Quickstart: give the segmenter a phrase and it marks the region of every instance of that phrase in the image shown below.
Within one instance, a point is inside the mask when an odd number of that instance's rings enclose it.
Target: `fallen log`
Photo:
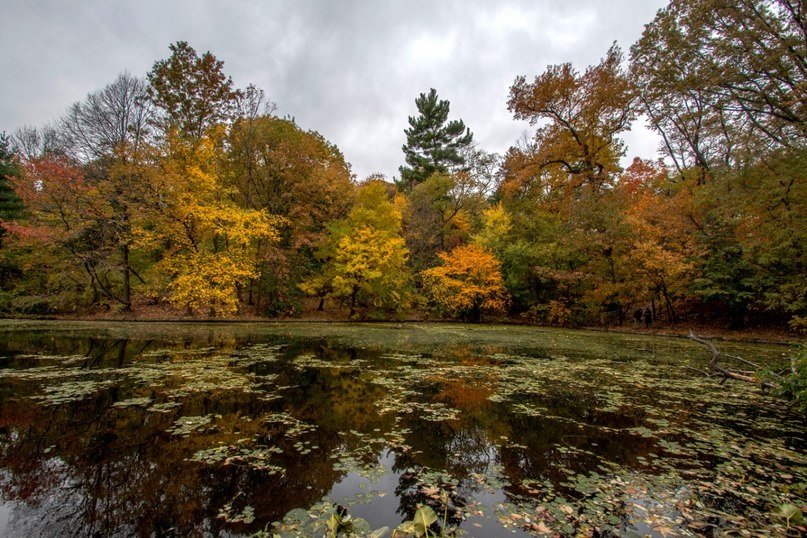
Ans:
[[[752,362],[740,357],[732,355],[722,354],[711,341],[697,335],[690,331],[689,336],[690,339],[708,348],[712,355],[708,367],[712,375],[723,375],[724,381],[729,378],[760,385],[767,388],[776,388],[775,384],[761,379],[756,376],[731,370],[723,366],[719,362],[720,355],[754,366],[758,370],[762,368]]]

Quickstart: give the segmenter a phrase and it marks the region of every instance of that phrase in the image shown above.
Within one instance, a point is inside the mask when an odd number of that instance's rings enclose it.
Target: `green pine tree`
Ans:
[[[397,182],[400,189],[406,192],[435,173],[446,173],[455,168],[460,167],[466,162],[461,151],[470,146],[474,135],[464,124],[462,120],[447,121],[450,104],[448,100],[438,100],[436,89],[431,88],[428,94],[421,93],[415,102],[420,115],[407,118],[410,126],[405,132],[408,141],[402,147],[407,165],[399,168],[401,178]]]

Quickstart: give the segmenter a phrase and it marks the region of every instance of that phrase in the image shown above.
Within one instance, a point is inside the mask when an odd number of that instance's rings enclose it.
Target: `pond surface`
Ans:
[[[435,324],[273,324],[109,323],[0,321],[0,535],[28,536],[117,535],[322,535],[335,503],[368,523],[355,529],[394,527],[412,518],[419,505],[430,505],[440,518],[433,527],[457,528],[470,536],[554,535],[715,535],[731,530],[778,536],[794,532],[775,511],[781,503],[806,504],[805,420],[788,412],[781,402],[750,385],[703,376],[709,353],[686,339],[506,326]],[[721,349],[777,368],[792,352],[786,347],[718,342]]]

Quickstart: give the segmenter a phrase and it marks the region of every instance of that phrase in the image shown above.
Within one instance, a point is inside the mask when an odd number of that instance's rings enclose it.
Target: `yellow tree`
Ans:
[[[406,263],[408,252],[401,234],[402,214],[392,185],[374,178],[362,185],[357,194],[355,204],[346,219],[339,221],[333,225],[329,239],[320,252],[320,256],[325,261],[322,272],[303,283],[300,287],[305,293],[318,296],[323,299],[327,296],[349,301],[351,317],[355,314],[357,306],[361,305],[378,308],[397,308],[405,304],[407,287],[410,279]]]
[[[148,211],[139,219],[136,231],[137,245],[154,253],[160,259],[152,269],[152,281],[156,291],[169,302],[190,312],[217,315],[232,315],[238,311],[240,287],[256,275],[261,252],[278,239],[277,227],[283,220],[264,211],[241,208],[233,200],[233,192],[224,185],[218,169],[221,157],[220,129],[212,129],[209,135],[190,145],[173,132],[167,134],[165,147],[149,177]]]
[[[483,311],[494,312],[502,312],[505,308],[506,294],[501,273],[501,263],[493,254],[484,248],[473,244],[469,244],[438,254],[444,265],[422,271],[425,288],[428,294],[440,308],[455,316],[462,316],[473,321],[479,321]]]

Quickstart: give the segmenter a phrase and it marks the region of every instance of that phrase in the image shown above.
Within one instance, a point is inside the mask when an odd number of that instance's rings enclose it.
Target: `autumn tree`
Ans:
[[[807,96],[804,82],[807,75],[807,45],[803,8],[791,0],[678,0],[659,11],[654,20],[647,25],[640,40],[631,49],[631,71],[637,88],[642,110],[663,139],[663,147],[679,171],[695,167],[702,181],[709,176],[713,167],[740,167],[775,147],[804,146],[807,136]]]
[[[624,154],[624,146],[618,135],[627,129],[634,117],[632,86],[621,66],[621,51],[614,45],[602,61],[580,73],[569,64],[552,66],[530,83],[523,77],[517,78],[511,90],[509,106],[516,118],[542,123],[533,137],[510,149],[504,161],[499,196],[512,215],[518,236],[512,244],[521,246],[518,252],[513,252],[513,264],[505,264],[520,273],[517,297],[532,297],[531,301],[545,301],[557,312],[571,312],[570,304],[582,304],[584,298],[591,298],[590,308],[614,311],[620,319],[626,307],[616,290],[623,277],[614,257],[624,231],[624,224],[613,203],[611,190],[620,173],[619,159]],[[580,278],[585,274],[596,275],[596,279]]]
[[[19,165],[15,156],[11,149],[11,145],[9,137],[3,132],[0,136],[0,250],[2,246],[3,237],[7,234],[7,229],[3,224],[17,219],[21,217],[24,209],[22,202],[13,187],[12,182],[13,178],[18,178],[21,172]]]
[[[568,266],[567,249],[561,245],[564,230],[556,214],[548,212],[538,213],[536,208],[526,211],[509,198],[506,206],[500,202],[486,209],[481,216],[481,224],[478,230],[472,237],[472,242],[488,250],[500,260],[502,277],[510,299],[513,312],[520,313],[529,312],[534,316],[539,309],[553,301],[563,300],[565,291],[556,272]],[[559,320],[542,318],[545,322],[555,322]]]
[[[398,309],[406,303],[408,286],[410,278],[406,263],[408,252],[401,234],[402,215],[389,184],[379,179],[371,179],[361,186],[356,196],[356,201],[346,218],[333,224],[329,238],[319,254],[324,262],[322,272],[300,285],[306,293],[323,298],[330,297],[348,302],[351,316],[355,314],[358,306],[377,308]]]
[[[223,133],[214,129],[192,146],[170,132],[166,140],[167,146],[157,158],[157,165],[147,177],[148,192],[143,213],[139,216],[135,233],[137,247],[149,252],[158,261],[150,270],[150,285],[154,293],[174,305],[196,314],[233,315],[239,310],[241,291],[250,280],[256,278],[266,246],[278,240],[278,229],[284,220],[265,211],[241,207],[233,201],[232,191],[222,179],[221,170]]]
[[[430,267],[436,262],[438,252],[452,249],[467,241],[473,226],[473,222],[486,203],[485,192],[487,184],[484,179],[479,180],[468,171],[460,171],[450,174],[435,174],[413,188],[407,198],[407,203],[404,213],[404,235],[411,253],[410,264],[417,271]]]
[[[229,118],[236,104],[239,92],[233,88],[232,79],[223,73],[223,61],[219,60],[209,51],[199,56],[193,47],[183,40],[170,45],[171,54],[169,58],[156,61],[148,75],[148,95],[155,107],[162,112],[160,124],[164,131],[173,126],[185,137],[195,140],[201,138],[208,128]]]
[[[694,261],[700,253],[695,239],[697,231],[691,220],[693,213],[692,183],[673,180],[669,171],[660,164],[636,158],[620,178],[614,193],[614,200],[627,228],[617,262],[624,272],[623,295],[639,305],[650,303],[653,312],[666,313],[667,320],[674,322],[678,320],[676,303],[686,296],[694,274]]]
[[[106,300],[122,303],[117,285],[118,266],[110,262],[113,258],[110,251],[115,248],[103,239],[106,234],[105,225],[111,213],[111,206],[87,178],[82,167],[65,156],[46,155],[32,159],[22,159],[23,173],[14,182],[15,190],[26,205],[26,220],[15,227],[15,234],[22,248],[18,253],[21,263],[30,275],[21,290],[22,294],[40,298],[51,308],[71,310]]]
[[[787,0],[680,0],[661,10],[631,50],[631,70],[643,110],[663,140],[663,147],[684,184],[695,178],[690,216],[702,254],[695,261],[695,275],[690,293],[704,302],[714,315],[727,315],[735,326],[763,312],[786,318],[804,311],[805,300],[802,261],[804,239],[798,228],[805,226],[795,210],[804,168],[804,148],[807,141],[805,78],[807,74],[807,52],[803,8]],[[760,232],[769,239],[759,243]]]
[[[725,318],[735,327],[742,327],[748,323],[763,320],[768,323],[774,320],[784,324],[792,318],[807,316],[807,280],[803,260],[807,224],[803,199],[807,199],[803,151],[774,159],[770,157],[740,173],[716,173],[707,184],[695,185],[692,190],[692,208],[688,216],[695,225],[694,235],[702,252],[694,261],[695,275],[689,295],[699,299],[715,318]]]
[[[16,137],[18,151],[25,165],[25,176],[20,187],[30,211],[27,231],[37,230],[41,233],[27,234],[31,237],[50,238],[49,246],[90,277],[87,289],[93,290],[93,304],[107,300],[129,311],[132,303],[130,278],[134,271],[129,258],[131,239],[131,214],[136,211],[142,197],[142,179],[137,171],[147,144],[150,109],[146,99],[146,81],[125,73],[104,88],[88,95],[86,99],[73,105],[58,123],[41,130],[30,128],[19,131]],[[28,259],[30,264],[37,253],[32,251]],[[52,261],[43,259],[42,268]],[[63,271],[62,275],[72,275],[73,271]],[[81,279],[73,278],[77,286]],[[58,280],[55,273],[50,280]]]
[[[598,65],[589,67],[582,75],[569,63],[551,66],[531,83],[522,76],[517,78],[511,88],[508,106],[516,119],[526,119],[532,124],[547,122],[537,129],[529,161],[536,179],[546,182],[546,188],[553,188],[558,181],[573,187],[588,185],[596,189],[612,182],[619,169],[619,159],[624,152],[624,146],[617,136],[628,129],[635,116],[633,105],[634,97],[632,85],[621,66],[622,56],[620,49],[615,44]]]
[[[474,136],[461,120],[448,120],[450,101],[438,99],[436,90],[432,88],[428,94],[422,93],[415,101],[419,114],[408,118],[410,127],[404,130],[408,141],[402,147],[407,165],[399,168],[401,177],[397,185],[406,192],[436,173],[444,174],[461,168],[465,163],[464,150],[470,146]]]
[[[505,311],[506,293],[500,271],[500,261],[485,248],[472,244],[457,247],[449,252],[440,252],[441,265],[422,271],[426,291],[430,298],[443,310],[453,316],[460,316],[467,320],[478,322],[481,318],[482,312],[499,313]]]
[[[10,139],[5,133],[0,133],[0,290],[8,289],[11,279],[20,277],[21,273],[18,261],[4,244],[10,228],[15,221],[23,217],[24,213],[24,206],[13,185],[13,181],[20,176],[22,172],[17,158],[12,151]]]

